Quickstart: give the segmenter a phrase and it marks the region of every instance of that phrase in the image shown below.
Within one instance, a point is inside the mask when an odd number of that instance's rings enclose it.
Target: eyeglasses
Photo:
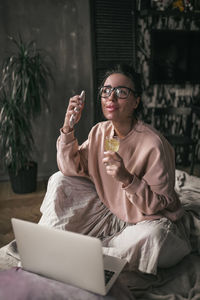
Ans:
[[[130,88],[122,86],[114,87],[106,86],[104,86],[100,88],[100,93],[99,93],[102,98],[108,98],[114,90],[115,95],[117,98],[124,99],[128,98],[128,97],[131,91],[134,95],[136,92]]]

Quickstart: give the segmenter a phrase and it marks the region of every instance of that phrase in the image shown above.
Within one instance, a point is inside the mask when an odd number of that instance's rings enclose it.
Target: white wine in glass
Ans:
[[[107,137],[105,138],[104,147],[105,151],[110,151],[117,152],[119,148],[119,138],[117,137]]]

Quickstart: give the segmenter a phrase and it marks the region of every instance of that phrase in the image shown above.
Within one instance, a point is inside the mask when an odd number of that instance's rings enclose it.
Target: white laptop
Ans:
[[[11,219],[23,270],[32,272],[69,284],[103,295],[106,295],[127,262],[121,259],[105,255],[102,252],[102,245],[99,239],[72,232],[54,229],[49,227],[13,218]]]

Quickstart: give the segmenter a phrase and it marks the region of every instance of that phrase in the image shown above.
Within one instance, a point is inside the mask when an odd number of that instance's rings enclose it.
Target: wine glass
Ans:
[[[111,137],[107,136],[105,137],[104,146],[104,150],[106,151],[110,151],[117,152],[119,148],[119,138],[117,136]]]

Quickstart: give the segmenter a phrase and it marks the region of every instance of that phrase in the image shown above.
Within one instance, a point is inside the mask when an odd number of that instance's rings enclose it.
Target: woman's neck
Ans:
[[[134,118],[129,122],[122,123],[120,122],[112,122],[114,127],[115,133],[119,138],[124,138],[132,129],[136,123],[138,121]]]

